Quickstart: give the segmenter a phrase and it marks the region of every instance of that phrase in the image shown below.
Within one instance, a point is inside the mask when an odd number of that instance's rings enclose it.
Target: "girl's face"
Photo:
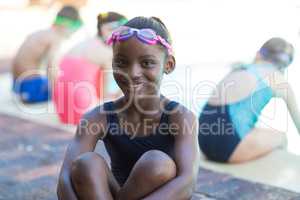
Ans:
[[[140,42],[137,38],[133,37],[125,41],[120,42],[116,42],[113,48],[113,62],[114,78],[126,97],[143,98],[148,98],[152,96],[157,96],[159,93],[160,86],[163,75],[164,72],[169,73],[174,69],[175,65],[175,61],[173,56],[166,56],[165,51],[160,45],[148,45]]]
[[[117,22],[104,23],[101,28],[101,31],[103,39],[105,40],[110,37],[113,31],[120,26],[120,22],[116,21]]]
[[[114,29],[110,26],[109,26],[108,22],[107,24],[103,24],[101,28],[101,31],[103,39],[106,40],[112,33]]]

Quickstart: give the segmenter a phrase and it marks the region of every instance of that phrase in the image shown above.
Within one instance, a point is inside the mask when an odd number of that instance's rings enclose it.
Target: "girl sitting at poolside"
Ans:
[[[237,163],[252,160],[265,155],[280,147],[285,146],[286,142],[286,137],[284,133],[274,130],[255,127],[255,125],[261,112],[273,96],[284,99],[295,124],[300,133],[300,116],[297,103],[291,87],[285,79],[283,74],[285,70],[291,63],[293,59],[293,46],[286,41],[280,38],[272,38],[263,45],[257,54],[255,61],[251,64],[245,65],[232,71],[219,83],[208,102],[201,113],[199,120],[200,125],[199,130],[199,143],[201,149],[208,159],[221,162],[226,162]],[[265,78],[270,78],[268,83]],[[287,90],[283,90],[283,85]]]
[[[100,199],[107,200],[114,199],[135,200],[139,199],[156,200],[161,199],[168,200],[175,200],[190,199],[196,179],[199,166],[199,149],[197,137],[197,121],[191,111],[179,104],[163,96],[160,92],[160,86],[163,76],[173,71],[175,67],[175,59],[172,53],[171,40],[166,26],[157,18],[136,17],[114,32],[108,42],[113,44],[113,62],[114,78],[125,96],[97,107],[82,118],[75,137],[69,146],[66,155],[61,171],[58,186],[58,199],[85,199],[89,200]],[[111,170],[102,156],[93,151],[99,139],[103,141],[111,159]]]

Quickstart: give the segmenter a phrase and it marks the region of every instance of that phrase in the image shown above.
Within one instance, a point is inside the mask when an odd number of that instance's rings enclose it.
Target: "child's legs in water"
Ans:
[[[265,155],[269,153],[278,148],[285,147],[287,143],[287,139],[285,133],[279,131],[268,129],[258,128],[254,128],[239,144],[234,151],[229,160],[230,163],[239,163],[248,161],[256,159]]]
[[[149,194],[159,187],[171,180],[176,176],[176,166],[173,160],[166,154],[160,151],[152,150],[143,154],[134,166],[127,180],[122,188],[120,187],[103,158],[96,153],[86,153],[82,155],[74,162],[72,167],[71,178],[74,189],[79,199],[96,200],[104,199],[109,200],[114,199],[119,196],[125,199],[133,199],[131,200],[140,199]]]

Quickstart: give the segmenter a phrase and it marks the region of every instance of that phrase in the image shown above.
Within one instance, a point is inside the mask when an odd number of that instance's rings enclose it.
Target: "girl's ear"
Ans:
[[[263,59],[263,58],[260,52],[258,51],[256,54],[255,60],[257,60],[258,61]]]
[[[166,59],[165,65],[164,68],[164,73],[167,74],[171,73],[175,68],[176,64],[176,61],[174,56],[170,55],[168,55]]]

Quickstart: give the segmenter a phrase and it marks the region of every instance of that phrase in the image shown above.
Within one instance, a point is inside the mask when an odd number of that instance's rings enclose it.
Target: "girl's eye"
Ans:
[[[113,66],[116,67],[122,67],[126,66],[126,62],[124,60],[120,59],[117,59],[113,61]]]
[[[142,66],[148,68],[155,67],[156,63],[154,60],[148,59],[147,60],[143,60],[142,62]]]

